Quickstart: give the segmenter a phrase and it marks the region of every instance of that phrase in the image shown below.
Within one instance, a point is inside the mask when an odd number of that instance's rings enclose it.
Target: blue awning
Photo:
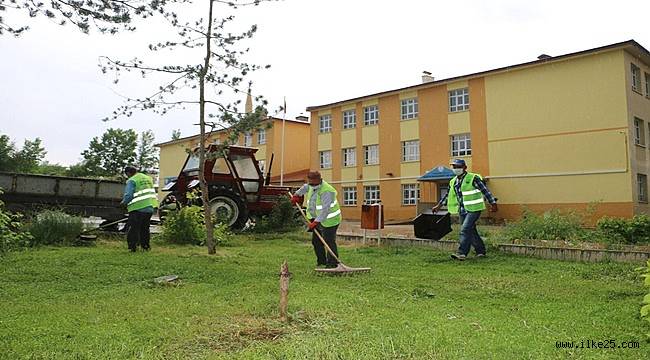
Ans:
[[[417,180],[421,181],[449,180],[455,176],[452,170],[443,166],[439,166],[427,172]]]

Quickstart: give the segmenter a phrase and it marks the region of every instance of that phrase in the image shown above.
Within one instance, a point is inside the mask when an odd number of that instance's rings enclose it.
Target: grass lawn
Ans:
[[[420,248],[343,248],[340,255],[348,266],[372,266],[373,272],[341,278],[313,274],[315,259],[306,234],[239,236],[228,247],[220,247],[216,256],[208,256],[204,248],[154,244],[151,253],[128,253],[124,242],[102,241],[93,248],[44,248],[10,254],[0,259],[0,359],[197,359],[551,359],[555,358],[650,359],[650,344],[644,339],[649,327],[639,317],[640,303],[645,291],[633,265],[607,263],[587,264],[533,259],[493,253],[486,259],[452,262],[446,253]],[[287,258],[292,275],[289,297],[290,324],[277,322],[277,311],[280,263]],[[588,349],[588,341],[638,341],[639,349]],[[152,278],[169,274],[179,275],[182,280],[178,286],[153,285]],[[556,349],[556,341],[584,342],[584,349]]]

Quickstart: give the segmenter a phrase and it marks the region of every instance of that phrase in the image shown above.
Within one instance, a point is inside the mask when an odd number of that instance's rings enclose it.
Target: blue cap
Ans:
[[[464,160],[462,159],[453,159],[450,161],[450,165],[455,166],[466,166],[466,164]]]

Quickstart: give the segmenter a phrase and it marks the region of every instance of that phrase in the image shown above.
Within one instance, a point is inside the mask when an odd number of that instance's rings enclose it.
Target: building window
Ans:
[[[323,169],[327,169],[332,167],[332,162],[331,151],[327,150],[329,151],[323,151],[319,152],[320,162],[320,168]]]
[[[373,105],[364,108],[364,125],[368,126],[369,125],[374,125],[378,124],[379,116],[379,112],[378,107],[377,105]]]
[[[467,87],[462,89],[458,89],[452,90],[448,92],[449,96],[449,112],[455,112],[467,110],[469,109],[469,92]]]
[[[356,166],[356,149],[354,148],[347,148],[343,149],[343,165],[347,167],[351,167]]]
[[[419,140],[414,140],[412,141],[408,141],[402,142],[402,162],[413,161],[419,161],[420,157]]]
[[[632,84],[632,89],[635,91],[640,92],[641,90],[641,83],[640,68],[634,64],[631,64]]]
[[[258,130],[258,144],[261,145],[266,144],[266,129],[262,129]]]
[[[402,205],[416,205],[419,198],[419,188],[418,184],[402,184]]]
[[[646,73],[645,74],[645,93],[646,97],[650,97],[650,74]]]
[[[380,199],[380,189],[378,185],[373,185],[371,186],[364,186],[364,200],[365,204],[372,204],[379,203]]]
[[[244,137],[244,146],[250,147],[251,145],[252,147],[252,133],[250,132],[245,132]]]
[[[353,110],[343,111],[343,129],[351,129],[356,127],[356,112]]]
[[[646,203],[648,202],[647,185],[647,176],[644,174],[637,174],[638,194],[638,201],[642,203]]]
[[[401,101],[401,119],[404,120],[412,119],[417,118],[418,114],[418,103],[416,98],[411,98],[413,99],[406,99]]]
[[[635,131],[634,142],[636,145],[645,146],[645,139],[644,124],[643,120],[642,120],[638,118],[634,118],[634,125]]]
[[[471,155],[471,137],[469,133],[465,134],[459,134],[451,136],[451,156],[467,156]]]
[[[355,206],[357,203],[357,191],[356,187],[343,187],[343,205],[346,206]]]
[[[332,124],[331,115],[324,115],[319,117],[319,129],[320,133],[331,132],[332,128]]]
[[[379,145],[366,145],[368,146],[364,146],[364,153],[365,165],[375,165],[379,163]]]

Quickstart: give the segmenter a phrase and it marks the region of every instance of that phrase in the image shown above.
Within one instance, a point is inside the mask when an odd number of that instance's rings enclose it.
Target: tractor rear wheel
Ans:
[[[248,210],[245,201],[240,195],[229,188],[225,187],[219,187],[215,192],[211,194],[210,207],[212,215],[217,223],[224,223],[234,229],[242,229],[248,220]]]

